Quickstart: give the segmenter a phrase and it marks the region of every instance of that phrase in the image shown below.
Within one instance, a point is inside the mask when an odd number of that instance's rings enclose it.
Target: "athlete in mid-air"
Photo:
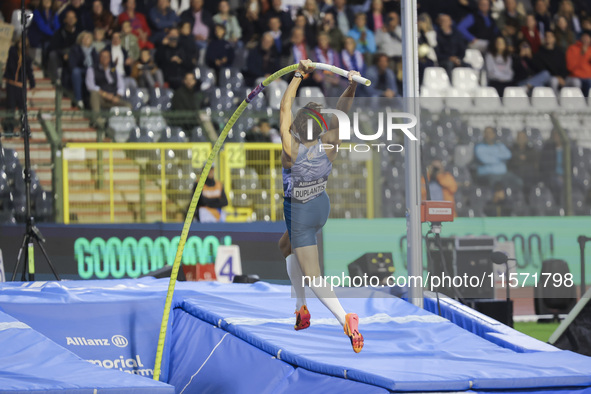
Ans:
[[[288,273],[297,298],[295,331],[309,328],[311,316],[306,304],[303,276],[312,278],[321,276],[319,261],[316,234],[326,223],[330,210],[330,200],[325,190],[328,177],[332,169],[332,162],[336,159],[339,143],[338,118],[334,115],[327,130],[319,113],[321,105],[311,102],[299,110],[292,121],[292,105],[298,88],[305,74],[313,71],[310,60],[302,60],[281,101],[280,114],[280,130],[282,141],[282,156],[284,195],[284,211],[287,230],[279,242],[279,247],[286,258]],[[358,329],[359,317],[354,313],[346,313],[331,287],[312,281],[306,282],[319,300],[332,312],[344,329],[345,334],[349,337],[354,351],[358,353],[363,347],[363,338]],[[350,110],[357,85],[352,79],[354,75],[359,75],[358,71],[350,71],[348,75],[349,85],[339,99],[337,109],[346,113]],[[310,133],[308,119],[313,119]]]

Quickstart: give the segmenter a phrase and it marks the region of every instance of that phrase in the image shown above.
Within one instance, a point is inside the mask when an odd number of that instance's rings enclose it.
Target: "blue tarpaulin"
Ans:
[[[163,366],[169,370],[164,379],[174,385],[177,393],[292,393],[296,392],[383,393],[390,391],[450,391],[483,392],[493,391],[538,393],[555,392],[585,392],[585,387],[591,387],[591,359],[568,351],[521,351],[501,346],[459,327],[448,320],[380,292],[353,293],[364,297],[341,299],[345,309],[359,314],[366,345],[361,354],[355,354],[340,325],[318,300],[308,299],[313,322],[310,328],[299,332],[293,331],[295,303],[289,287],[260,282],[253,284],[178,283]],[[146,279],[136,280],[56,282],[0,285],[0,307],[85,359],[102,361],[103,367],[113,369],[124,363],[128,372],[133,372],[135,366],[127,367],[128,361],[139,355],[144,367],[152,366],[168,280]],[[108,340],[108,345],[97,345],[96,339]]]
[[[97,393],[144,394],[171,394],[175,392],[172,386],[116,371],[104,369],[86,362],[37,332],[27,325],[0,311],[0,393],[28,393],[32,391],[42,391],[46,393],[79,393],[92,394],[95,389]]]

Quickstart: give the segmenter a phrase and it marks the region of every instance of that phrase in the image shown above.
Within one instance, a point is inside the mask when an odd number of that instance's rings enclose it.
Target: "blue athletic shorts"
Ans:
[[[319,230],[323,227],[329,217],[330,209],[330,200],[325,191],[322,194],[310,201],[305,203],[296,202],[288,198],[284,199],[284,214],[287,228],[291,244],[293,249],[317,244],[316,235]]]

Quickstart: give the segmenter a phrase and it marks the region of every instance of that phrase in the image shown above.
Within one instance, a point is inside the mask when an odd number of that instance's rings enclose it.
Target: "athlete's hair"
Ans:
[[[292,124],[292,130],[295,136],[302,142],[313,141],[317,140],[324,131],[324,123],[322,119],[319,119],[320,125],[318,123],[313,117],[318,118],[317,114],[319,113],[323,106],[314,102],[310,102],[300,109],[299,109]],[[312,139],[308,139],[308,120],[312,120]]]

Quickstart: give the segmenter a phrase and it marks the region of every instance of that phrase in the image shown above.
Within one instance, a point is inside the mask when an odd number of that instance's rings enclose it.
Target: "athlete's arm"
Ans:
[[[331,145],[334,147],[325,149],[328,157],[332,161],[336,158],[337,152],[335,148],[339,146],[341,142],[339,138],[339,124],[338,119],[334,114],[331,119],[329,131],[322,137],[322,143]],[[338,100],[336,109],[346,113],[348,113],[351,108],[356,91],[357,83],[352,79],[354,75],[360,75],[359,71],[350,71],[348,74],[349,85]]]
[[[302,79],[294,76],[291,81],[281,100],[280,109],[280,119],[279,123],[282,142],[282,163],[284,168],[290,168],[292,164],[292,156],[291,158],[293,138],[290,131],[292,123],[292,114],[291,110],[293,102]],[[309,66],[310,60],[301,60],[297,70],[302,76],[313,69]]]

